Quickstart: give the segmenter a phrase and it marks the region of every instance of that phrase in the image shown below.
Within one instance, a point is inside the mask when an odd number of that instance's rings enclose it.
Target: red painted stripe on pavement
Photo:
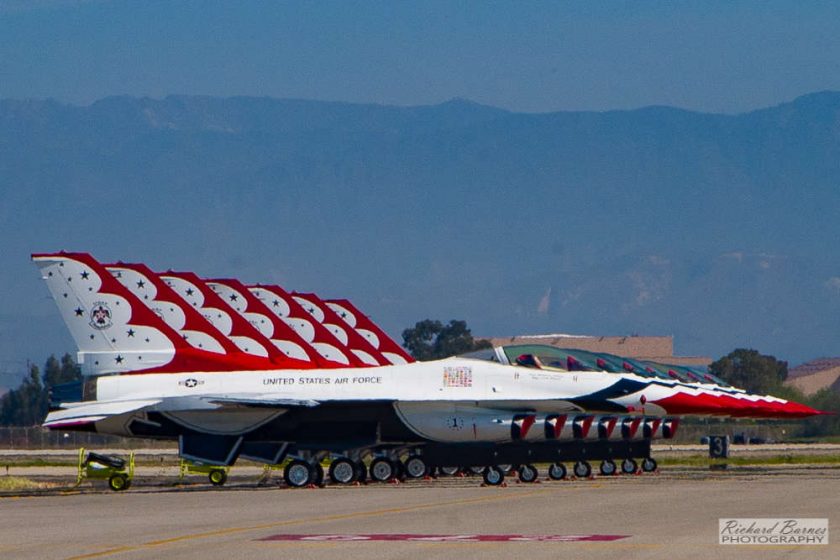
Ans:
[[[594,541],[613,541],[629,537],[627,535],[607,535],[603,534],[581,535],[544,535],[498,534],[439,535],[431,534],[276,534],[257,540],[264,541],[281,541],[328,542],[395,541],[436,542],[571,542]]]

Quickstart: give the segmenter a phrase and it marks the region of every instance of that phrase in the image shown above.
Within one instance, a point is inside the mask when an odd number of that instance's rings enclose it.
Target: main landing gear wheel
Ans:
[[[227,474],[224,470],[220,469],[214,469],[209,472],[208,477],[210,482],[215,486],[220,486],[224,485],[227,479]]]
[[[468,472],[474,475],[482,475],[485,471],[485,467],[477,466],[471,466],[467,468]]]
[[[324,469],[320,462],[315,462],[312,466],[314,477],[313,483],[318,486],[324,486],[325,474]]]
[[[579,461],[575,463],[573,469],[574,475],[579,478],[588,478],[591,474],[592,470],[590,464],[586,461]]]
[[[311,464],[305,460],[296,459],[287,464],[284,470],[283,476],[285,481],[288,486],[298,488],[307,486],[315,481],[315,473]]]
[[[328,472],[330,481],[336,484],[350,484],[357,480],[357,476],[358,472],[356,464],[352,460],[345,458],[339,458],[331,463]]]
[[[608,476],[614,475],[617,471],[617,467],[614,461],[607,459],[602,461],[599,468],[601,475]]]
[[[125,490],[130,486],[128,478],[125,474],[118,473],[111,476],[108,480],[108,484],[110,489],[114,491],[121,491]]]
[[[440,474],[447,476],[454,476],[460,472],[460,468],[456,466],[447,466],[438,468]]]
[[[623,460],[621,466],[622,473],[627,474],[634,474],[638,471],[638,466],[635,460],[627,458]]]
[[[654,472],[657,468],[657,463],[655,459],[651,458],[645,458],[642,462],[642,470],[645,472]]]
[[[368,470],[366,464],[362,460],[354,461],[354,465],[356,470],[356,480],[359,482],[364,482],[367,480],[367,476]]]
[[[561,480],[565,478],[567,474],[567,470],[564,464],[560,463],[554,463],[549,466],[548,473],[549,478],[553,480]]]
[[[518,473],[519,473],[519,480],[524,483],[532,483],[536,481],[539,475],[537,468],[533,465],[529,464],[525,464],[520,466]]]
[[[484,483],[491,486],[496,486],[500,485],[504,482],[505,474],[499,467],[495,466],[489,466],[484,469],[483,475],[482,473]]]
[[[421,455],[410,455],[403,464],[404,471],[409,478],[422,478],[428,474],[429,470]]]
[[[370,468],[370,475],[372,479],[378,482],[387,482],[394,478],[398,475],[396,466],[394,462],[387,458],[379,457],[372,462]]]
[[[497,465],[506,475],[510,474],[514,469],[515,471],[515,465],[511,464],[499,464],[501,465]]]

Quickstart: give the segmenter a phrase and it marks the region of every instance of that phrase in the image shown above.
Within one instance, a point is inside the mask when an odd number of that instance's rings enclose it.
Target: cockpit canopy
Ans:
[[[732,386],[699,366],[676,366],[627,358],[605,353],[599,353],[574,349],[563,349],[546,345],[529,344],[531,345],[510,345],[484,349],[462,355],[460,357],[540,369],[554,370],[567,372],[580,371],[619,373],[630,373],[645,377],[674,380],[686,383],[715,384],[724,387]]]

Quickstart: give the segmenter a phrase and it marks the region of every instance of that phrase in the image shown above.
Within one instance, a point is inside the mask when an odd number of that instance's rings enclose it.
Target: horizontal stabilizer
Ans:
[[[91,401],[87,403],[72,403],[61,409],[50,412],[43,425],[44,427],[53,428],[83,423],[94,422],[112,416],[138,411],[160,403],[163,399],[147,399],[143,400],[103,401]]]

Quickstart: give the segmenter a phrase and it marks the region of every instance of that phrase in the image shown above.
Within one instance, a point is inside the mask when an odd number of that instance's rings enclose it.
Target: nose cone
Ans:
[[[772,416],[778,418],[803,418],[820,415],[831,415],[834,413],[823,411],[821,411],[799,403],[791,401],[786,401],[782,403],[777,402],[773,404],[776,406],[778,416]]]
[[[799,403],[779,399],[769,396],[740,393],[730,394],[712,389],[697,394],[682,392],[678,392],[653,402],[665,409],[668,414],[685,415],[706,415],[727,416],[743,418],[792,419],[832,413],[820,411]]]
[[[795,419],[824,414],[830,414],[793,401],[787,401],[768,396],[761,396],[749,394],[742,394],[744,395],[741,399],[745,404],[740,411],[732,413],[732,416],[751,418],[784,419]]]

